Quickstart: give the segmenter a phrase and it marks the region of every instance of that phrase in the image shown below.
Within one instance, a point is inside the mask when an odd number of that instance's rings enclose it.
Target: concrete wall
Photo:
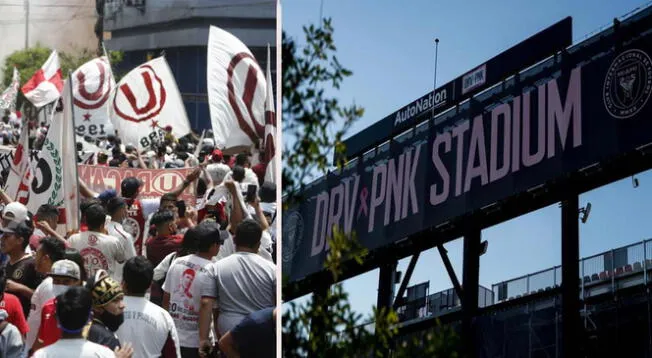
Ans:
[[[97,39],[94,32],[94,28],[96,20],[95,0],[29,0],[29,45],[33,46],[38,43],[51,48],[55,48],[60,51],[69,52],[84,48],[93,49],[97,47]],[[0,65],[4,67],[5,58],[10,54],[25,47],[25,19],[24,0],[9,0],[0,2]]]

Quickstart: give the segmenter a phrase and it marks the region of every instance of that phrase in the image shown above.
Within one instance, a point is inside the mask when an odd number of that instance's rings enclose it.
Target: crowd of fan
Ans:
[[[142,168],[194,168],[178,187],[158,198],[139,198],[143,183],[135,177],[124,178],[119,189],[95,193],[84,183],[80,181],[80,193],[85,198],[80,205],[81,226],[78,232],[62,234],[59,208],[42,204],[34,215],[22,204],[13,201],[1,190],[0,199],[5,203],[0,230],[0,351],[2,357],[68,357],[71,351],[78,357],[275,357],[276,280],[274,223],[277,211],[275,185],[264,181],[264,165],[251,166],[252,156],[245,154],[229,157],[214,148],[210,133],[201,141],[195,136],[176,139],[166,127],[166,134],[153,151],[138,151],[132,146],[124,146],[113,136],[78,144],[79,161],[85,161],[84,145],[99,147],[90,164]],[[180,201],[181,193],[190,190],[195,200]]]

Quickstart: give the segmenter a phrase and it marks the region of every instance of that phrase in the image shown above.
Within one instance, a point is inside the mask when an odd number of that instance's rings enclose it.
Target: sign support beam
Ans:
[[[391,309],[393,300],[395,279],[395,274],[397,266],[397,261],[395,260],[380,266],[378,292],[376,308],[379,310],[383,309],[387,310]],[[377,357],[389,357],[389,352],[382,347],[378,347]]]
[[[460,300],[464,299],[463,298],[463,291],[455,272],[453,268],[450,260],[447,254],[447,250],[443,246],[443,244],[438,244],[437,247],[450,279],[454,287],[456,293]]]
[[[464,237],[463,250],[463,261],[464,265],[463,280],[463,285],[464,295],[461,301],[463,313],[462,324],[462,334],[463,346],[470,351],[464,352],[470,357],[476,356],[474,350],[475,331],[475,325],[473,322],[478,310],[479,272],[480,257],[479,253],[481,240],[481,230],[478,228],[473,228],[468,231]]]
[[[577,194],[569,194],[566,199],[561,202],[561,218],[562,232],[561,236],[562,264],[562,347],[563,357],[580,357],[580,346],[582,339],[580,332],[584,332],[581,325],[580,308],[580,289],[578,284],[579,272],[579,198]]]
[[[420,255],[420,251],[414,253],[408,265],[408,267],[397,292],[396,297],[394,301],[393,307],[396,309],[407,288],[415,267]]]

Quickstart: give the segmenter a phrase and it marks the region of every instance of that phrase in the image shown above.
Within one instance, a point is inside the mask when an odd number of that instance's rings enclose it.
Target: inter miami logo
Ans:
[[[636,49],[631,49],[620,54],[615,58],[608,71],[605,80],[603,90],[604,103],[607,110],[613,117],[621,119],[629,118],[637,114],[646,104],[652,91],[652,61],[648,55],[643,51]]]
[[[301,215],[298,211],[293,211],[287,215],[287,217],[284,216],[282,232],[283,242],[283,262],[290,264],[295,255],[297,250],[301,243],[303,238],[303,219]]]

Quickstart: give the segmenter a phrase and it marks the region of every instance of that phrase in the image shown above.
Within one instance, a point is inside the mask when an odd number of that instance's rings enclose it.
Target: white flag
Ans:
[[[72,75],[72,84],[74,109],[74,116],[76,119],[76,134],[84,137],[89,136],[93,138],[114,134],[114,129],[109,117],[109,113],[110,95],[115,87],[115,83],[107,57],[103,56],[92,60],[79,67]]]
[[[24,204],[28,199],[29,191],[28,187],[30,174],[29,172],[30,164],[29,135],[29,125],[23,125],[20,135],[20,141],[15,149],[6,184],[6,192],[9,197]]]
[[[77,166],[77,156],[73,121],[71,83],[70,79],[65,82],[61,104],[55,107],[50,126],[39,156],[39,160],[34,169],[29,201],[26,205],[30,211],[35,212],[41,204],[48,204],[64,208],[66,219],[66,231],[78,230],[79,224],[78,214],[79,204]]]
[[[241,41],[231,34],[212,25],[209,32],[207,74],[207,87],[211,122],[217,147],[223,150],[244,146],[248,147],[261,145],[265,134],[265,123],[264,116],[267,85],[264,74],[250,51]]]
[[[79,229],[79,186],[77,168],[77,158],[75,128],[75,123],[77,119],[74,115],[73,108],[74,95],[71,87],[73,82],[72,78],[68,78],[67,84],[64,88],[63,99],[63,117],[61,149],[65,159],[62,166],[63,174],[63,207],[65,212],[66,224],[66,231],[69,232]]]
[[[63,87],[63,78],[60,66],[57,52],[53,51],[42,67],[38,69],[29,81],[22,86],[22,91],[25,96],[35,107],[39,108],[56,100],[60,97]]]
[[[267,66],[266,70],[267,94],[265,105],[265,126],[264,149],[264,161],[266,164],[265,181],[275,183],[277,170],[275,155],[276,147],[276,115],[275,111],[273,90],[271,74],[271,66],[270,49],[268,44],[267,53]]]
[[[16,100],[19,88],[19,83],[20,79],[18,70],[14,66],[12,81],[9,87],[6,88],[4,92],[0,96],[0,109],[4,110],[9,109],[13,112],[15,112],[15,108]]]
[[[164,127],[172,126],[172,134],[178,138],[187,135],[190,131],[190,127],[182,100],[173,75],[164,57],[159,57],[141,65],[128,73],[118,84],[111,105],[111,118],[119,136],[125,145],[131,144],[140,148],[147,148],[160,140]]]

